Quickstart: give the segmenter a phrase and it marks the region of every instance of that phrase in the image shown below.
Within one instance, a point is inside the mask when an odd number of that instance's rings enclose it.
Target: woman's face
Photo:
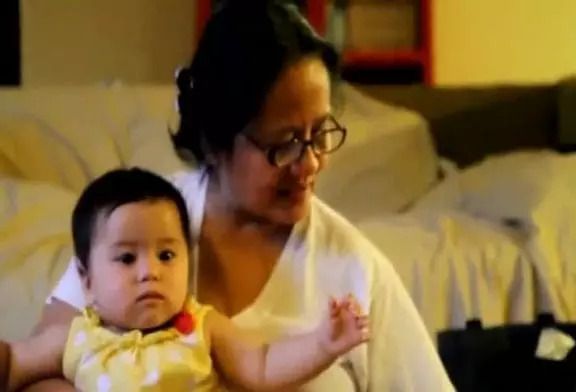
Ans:
[[[280,167],[270,164],[264,148],[288,142],[295,139],[308,141],[315,134],[326,128],[331,110],[331,96],[329,75],[323,63],[318,58],[306,58],[294,64],[283,73],[269,94],[260,116],[247,131],[236,138],[232,155],[225,159],[218,173],[224,181],[227,191],[229,202],[245,212],[275,224],[291,225],[305,217],[309,209],[310,202],[317,176],[326,164],[326,156],[317,155],[308,147],[300,158],[289,164]]]

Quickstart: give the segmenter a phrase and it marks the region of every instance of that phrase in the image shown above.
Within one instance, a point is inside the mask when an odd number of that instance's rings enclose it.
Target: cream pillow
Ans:
[[[179,158],[175,151],[170,135],[169,126],[168,122],[147,117],[141,116],[129,127],[128,158],[128,166],[137,166],[167,176],[190,167]]]
[[[50,126],[29,115],[0,115],[0,176],[35,181],[41,181],[60,185],[71,190],[81,190],[89,180],[89,173],[82,168],[81,159],[73,148],[67,145]]]
[[[2,149],[3,154],[11,156],[9,161],[13,162],[11,172],[16,168],[27,167],[26,171],[18,174],[28,179],[59,180],[58,184],[79,193],[90,180],[111,169],[126,164],[125,155],[127,128],[134,110],[134,104],[124,92],[116,89],[87,86],[85,87],[53,87],[12,90],[0,90],[0,114],[3,132],[2,146],[5,142],[11,146],[11,150]],[[46,166],[56,165],[55,171],[57,175],[46,177]],[[34,170],[43,169],[39,174],[29,170],[34,162]],[[21,129],[26,129],[24,137],[16,133],[22,133]],[[31,158],[35,159],[32,163],[27,161]]]
[[[71,228],[71,214],[77,198],[76,194],[61,187],[49,183],[0,178],[0,299],[0,313],[2,321],[0,325],[0,339],[19,339],[28,335],[40,317],[46,298],[64,272],[72,253]]]

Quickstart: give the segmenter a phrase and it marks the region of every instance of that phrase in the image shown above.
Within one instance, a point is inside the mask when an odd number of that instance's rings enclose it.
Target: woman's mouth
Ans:
[[[280,189],[277,191],[277,195],[281,200],[289,202],[293,204],[297,204],[303,202],[307,197],[311,187],[294,187],[296,188]]]

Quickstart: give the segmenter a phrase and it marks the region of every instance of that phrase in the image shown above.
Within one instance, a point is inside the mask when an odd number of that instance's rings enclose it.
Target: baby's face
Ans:
[[[159,327],[183,309],[186,300],[188,284],[188,248],[181,228],[180,217],[177,207],[169,201],[147,201],[123,205],[114,210],[110,215],[102,214],[97,223],[90,256],[88,273],[84,280],[84,287],[88,302],[92,304],[104,323],[123,329],[145,329]]]

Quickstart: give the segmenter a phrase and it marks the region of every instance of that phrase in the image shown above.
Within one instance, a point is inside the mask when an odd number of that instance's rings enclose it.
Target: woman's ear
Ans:
[[[200,140],[201,150],[203,151],[205,158],[205,164],[209,167],[215,167],[217,164],[217,157],[212,150],[209,145],[209,144],[204,136],[202,136]]]

